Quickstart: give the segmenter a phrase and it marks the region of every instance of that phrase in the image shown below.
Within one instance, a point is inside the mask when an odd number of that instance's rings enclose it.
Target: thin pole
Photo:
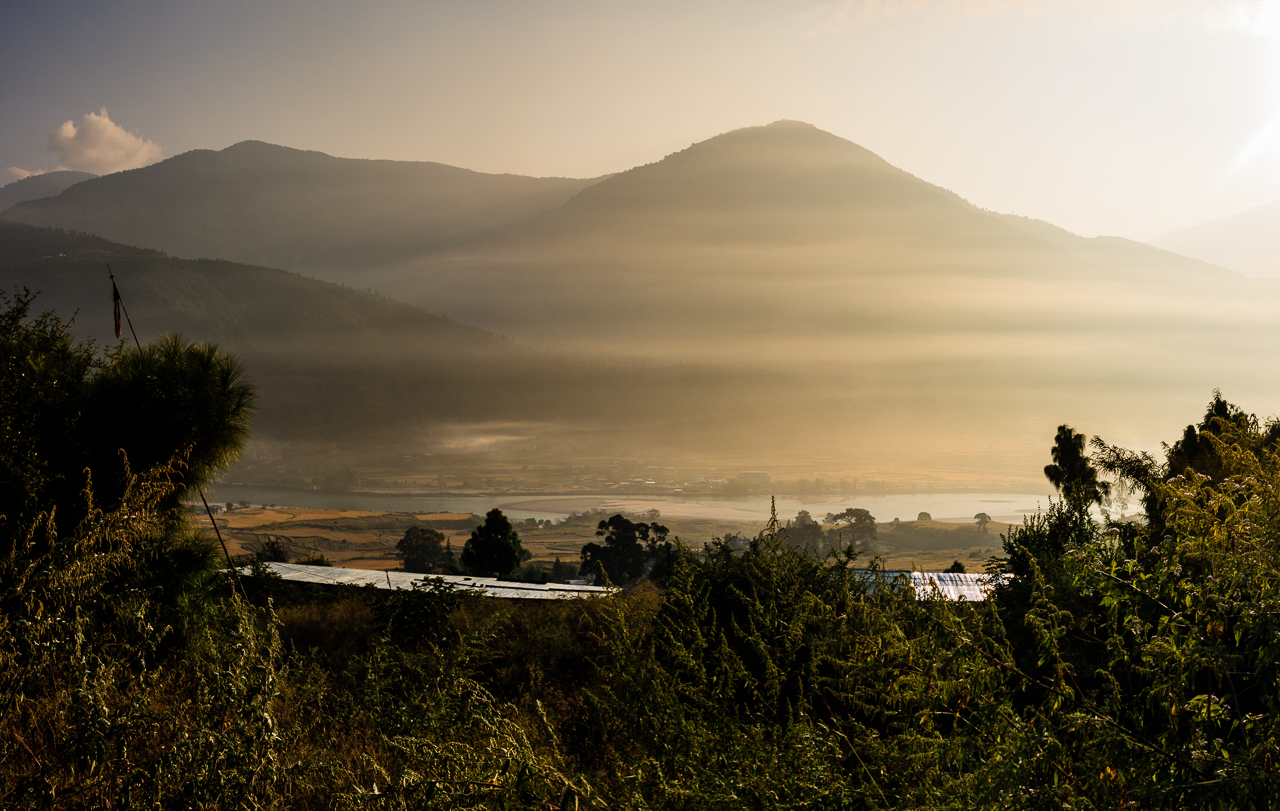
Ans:
[[[239,577],[238,571],[222,537],[218,526],[203,492],[202,488],[196,487],[197,491],[200,496],[205,509],[228,562],[229,569],[243,597],[247,600],[247,594]],[[140,344],[119,291],[109,264],[105,262],[113,288],[113,295],[114,301],[118,302],[127,322],[136,347],[140,350]]]
[[[237,570],[225,544],[202,489],[197,487],[197,491],[200,496],[211,521],[216,535],[221,545],[228,562],[229,568],[243,597],[247,600],[247,596]]]

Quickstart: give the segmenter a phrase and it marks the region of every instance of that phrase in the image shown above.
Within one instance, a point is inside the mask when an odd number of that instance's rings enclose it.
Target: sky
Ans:
[[[130,168],[196,148],[219,149],[250,138],[347,157],[435,161],[488,172],[591,177],[647,163],[725,131],[785,119],[803,120],[860,144],[900,167],[988,209],[1040,218],[1087,236],[1106,234],[1148,239],[1280,198],[1280,0],[885,0],[685,2],[590,0],[338,3],[327,0],[226,0],[203,2],[8,0],[0,6],[0,172],[0,184],[25,173],[65,168],[102,172]]]

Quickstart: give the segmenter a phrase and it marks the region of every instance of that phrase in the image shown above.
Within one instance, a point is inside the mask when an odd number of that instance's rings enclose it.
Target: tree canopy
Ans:
[[[1077,511],[1086,511],[1092,504],[1100,504],[1109,491],[1109,483],[1099,479],[1098,472],[1091,463],[1085,450],[1086,438],[1067,425],[1059,425],[1051,453],[1052,463],[1044,467],[1044,475],[1062,495],[1067,504]]]
[[[403,562],[403,567],[406,572],[423,573],[447,573],[453,562],[451,550],[447,549],[445,535],[434,528],[413,526],[407,529],[402,538],[396,543],[397,554]]]
[[[518,566],[526,558],[526,552],[517,533],[508,518],[497,507],[487,513],[483,524],[474,529],[461,554],[461,564],[471,573],[483,576],[505,576]]]
[[[596,536],[603,539],[604,543],[588,543],[581,551],[582,562],[579,573],[593,578],[596,583],[607,581],[616,585],[636,583],[648,575],[656,574],[659,580],[665,573],[665,559],[671,552],[671,544],[667,542],[668,528],[656,523],[634,522],[619,513],[606,520],[600,521],[597,527]]]
[[[850,507],[839,513],[828,513],[825,518],[826,523],[845,526],[840,532],[841,543],[856,546],[863,546],[877,539],[878,533],[875,517],[866,509]]]
[[[172,488],[165,504],[176,522],[180,500],[190,488],[202,486],[237,456],[248,436],[256,394],[239,362],[211,344],[192,344],[177,336],[165,336],[147,345],[102,351],[91,342],[76,342],[67,325],[51,313],[32,318],[33,295],[24,291],[11,298],[0,291],[0,441],[0,510],[4,511],[0,534],[21,531],[35,515],[32,511],[56,507],[58,527],[69,531],[89,507],[80,495],[91,482],[96,506],[110,508],[121,500],[132,475],[163,468]]]

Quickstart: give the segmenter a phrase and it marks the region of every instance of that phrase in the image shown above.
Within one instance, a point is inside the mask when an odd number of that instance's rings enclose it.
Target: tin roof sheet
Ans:
[[[327,585],[371,586],[382,589],[413,589],[416,584],[436,579],[457,589],[475,590],[486,596],[501,597],[511,599],[568,599],[603,595],[615,590],[597,586],[525,583],[499,580],[493,577],[477,577],[453,575],[428,575],[395,571],[357,569],[271,562],[264,564],[286,581]],[[241,568],[241,573],[248,576],[253,573],[247,568]]]
[[[356,569],[271,562],[264,564],[286,581],[328,585],[371,586],[381,589],[413,589],[415,584],[438,580],[456,589],[477,591],[485,596],[512,599],[569,599],[599,596],[617,591],[617,589],[586,585],[544,584],[503,581],[493,577],[477,577],[457,575],[428,575],[395,571]],[[880,573],[888,581],[900,575],[907,577],[921,599],[931,598],[935,585],[943,598],[948,600],[985,601],[998,580],[990,575],[971,573],[940,573],[899,570],[885,570]],[[240,571],[246,576],[252,573],[247,567]]]

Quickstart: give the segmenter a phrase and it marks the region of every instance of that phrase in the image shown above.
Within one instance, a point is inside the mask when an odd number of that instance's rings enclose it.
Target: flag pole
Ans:
[[[115,336],[118,340],[121,336],[121,313],[123,313],[125,321],[128,325],[136,347],[140,350],[140,344],[120,294],[109,264],[105,262],[112,285]],[[240,579],[238,572],[222,537],[218,526],[202,489],[197,486],[196,488],[227,560],[229,569],[243,597],[247,600],[247,594]]]

